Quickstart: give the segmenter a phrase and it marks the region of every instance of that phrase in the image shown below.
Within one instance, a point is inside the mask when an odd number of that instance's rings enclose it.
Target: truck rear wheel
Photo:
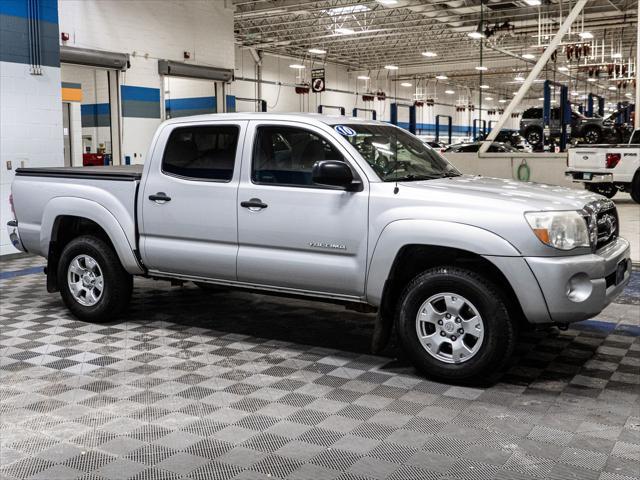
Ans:
[[[125,271],[112,247],[101,239],[93,236],[81,236],[68,243],[62,252],[58,266],[57,276],[62,299],[69,310],[80,320],[96,322],[107,321],[115,318],[127,305],[131,296],[133,285],[132,276]]]
[[[612,198],[617,194],[618,188],[612,183],[585,183],[586,189],[590,191],[604,196],[608,198]]]
[[[428,376],[447,381],[462,381],[487,377],[499,370],[511,355],[515,341],[515,327],[509,316],[505,303],[498,289],[490,282],[474,272],[456,267],[437,267],[426,271],[419,275],[408,284],[401,297],[396,319],[396,326],[401,345],[416,367]]]
[[[640,170],[638,170],[635,174],[632,181],[631,185],[630,192],[632,198],[635,202],[640,204]]]
[[[598,127],[592,126],[590,127],[586,127],[583,131],[583,137],[586,143],[591,144],[595,144],[600,143],[602,136],[601,130]]]

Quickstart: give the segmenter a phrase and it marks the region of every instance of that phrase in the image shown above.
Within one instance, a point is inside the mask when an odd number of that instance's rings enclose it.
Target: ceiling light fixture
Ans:
[[[362,80],[369,80],[370,78],[370,77],[365,75],[361,75],[357,77],[357,79]]]
[[[341,28],[337,28],[334,30],[335,34],[340,35],[348,35],[355,34],[355,30],[349,28],[343,27]]]
[[[608,90],[614,91],[618,89],[614,86],[610,86],[609,88],[608,86]]]
[[[493,97],[486,97],[485,100],[490,101],[494,100]]]
[[[521,83],[525,81],[525,79],[522,75],[518,74],[514,79],[516,82],[520,82]]]
[[[572,91],[571,94],[573,96],[578,96],[579,94],[579,92],[577,91]]]
[[[539,96],[538,101],[544,101],[544,97],[540,97]]]
[[[380,4],[385,6],[396,5],[398,2],[398,0],[376,0],[376,2]]]
[[[291,64],[290,63],[289,68],[296,69],[304,69],[305,67],[304,65],[300,64]]]
[[[388,70],[398,70],[399,68],[398,66],[394,65],[385,65],[384,68]]]
[[[525,4],[526,3],[531,6],[540,6],[541,4],[541,0],[525,0]]]
[[[488,67],[484,66],[476,66],[475,69],[479,71],[487,71],[488,69]]]
[[[559,68],[558,66],[558,71],[560,71],[564,72],[569,71],[569,68],[565,66],[560,66]]]
[[[528,53],[526,53],[522,55],[522,58],[530,60],[532,60],[536,58],[535,55]]]
[[[370,8],[364,5],[352,5],[354,6],[337,7],[326,10],[323,10],[323,12],[331,16],[339,16],[352,15],[356,13],[366,12],[370,10]]]
[[[426,57],[436,57],[437,55],[437,53],[429,51],[424,51],[426,52],[422,52],[421,54]]]
[[[619,59],[622,58],[622,54],[620,52],[616,52],[611,55],[611,58],[615,59]]]
[[[445,93],[450,95],[455,94],[455,91],[451,90],[445,90]]]
[[[591,32],[587,31],[582,31],[584,32],[580,32],[579,35],[581,39],[591,39],[593,38],[593,34]]]
[[[489,89],[490,87],[489,85],[483,84],[484,85],[480,85],[479,88],[482,89]]]
[[[403,87],[411,87],[412,85],[411,83],[407,82],[402,82],[401,85]]]
[[[443,74],[438,74],[440,75],[436,75],[435,78],[439,80],[447,80],[448,78],[447,76]]]
[[[309,51],[307,52],[314,54],[326,54],[326,50],[325,50],[318,48],[311,48],[307,50]]]
[[[501,99],[500,98],[499,103],[505,103],[508,101],[505,99]]]
[[[598,80],[595,78],[587,78],[587,81],[591,82],[595,82]]]
[[[484,38],[485,34],[480,31],[473,31],[468,33],[468,36],[473,39],[480,39]]]

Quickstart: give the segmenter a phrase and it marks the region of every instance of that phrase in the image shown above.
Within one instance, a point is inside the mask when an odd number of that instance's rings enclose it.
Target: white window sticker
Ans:
[[[338,125],[334,127],[335,131],[344,136],[351,137],[355,136],[358,134],[352,128],[342,125]]]

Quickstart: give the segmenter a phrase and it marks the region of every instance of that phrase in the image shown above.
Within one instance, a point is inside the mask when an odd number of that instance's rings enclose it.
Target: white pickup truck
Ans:
[[[584,145],[569,149],[566,174],[572,181],[584,183],[586,189],[611,198],[619,191],[629,192],[636,203],[640,203],[640,130],[635,130],[632,135],[628,144],[608,145]]]
[[[629,242],[620,237],[616,205],[599,195],[545,185],[463,175],[435,151],[407,132],[388,124],[342,117],[295,114],[240,113],[178,118],[162,123],[153,139],[144,167],[18,168],[11,190],[15,217],[7,225],[15,248],[47,257],[47,289],[60,292],[66,305],[81,321],[111,320],[124,310],[132,293],[134,275],[204,286],[208,295],[214,285],[276,294],[303,296],[378,313],[374,333],[374,350],[380,350],[394,325],[400,344],[418,368],[439,379],[463,379],[497,371],[511,353],[519,323],[563,325],[595,316],[626,287],[631,269]],[[291,328],[306,328],[303,315]]]

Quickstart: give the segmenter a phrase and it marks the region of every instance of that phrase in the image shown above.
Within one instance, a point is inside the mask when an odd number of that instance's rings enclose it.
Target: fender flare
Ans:
[[[510,243],[503,238],[492,232],[475,226],[459,223],[435,220],[422,220],[407,219],[391,222],[382,230],[371,255],[367,277],[365,294],[368,302],[377,306],[381,303],[385,284],[397,255],[403,247],[410,245],[429,245],[454,248],[485,256],[521,257],[521,253]]]
[[[134,247],[130,243],[124,230],[112,213],[100,204],[94,201],[76,197],[55,197],[47,203],[44,209],[40,234],[40,247],[42,252],[48,252],[54,225],[59,216],[71,216],[83,218],[93,221],[105,231],[111,242],[125,270],[132,274],[140,274],[145,272],[136,258],[134,252]]]

